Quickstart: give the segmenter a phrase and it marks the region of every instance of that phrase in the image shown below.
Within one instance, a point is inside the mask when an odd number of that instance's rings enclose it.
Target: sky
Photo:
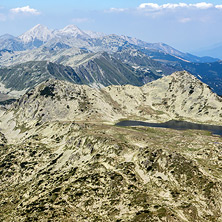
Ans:
[[[47,26],[51,29],[59,29],[71,24],[77,25],[80,29],[96,31],[110,34],[129,35],[127,36],[135,37],[148,42],[163,42],[172,46],[175,48],[185,52],[194,52],[212,45],[222,42],[222,1],[217,0],[211,1],[184,1],[170,0],[168,1],[160,0],[71,0],[0,0],[0,35],[8,33],[17,36],[23,33],[37,24],[42,24]]]

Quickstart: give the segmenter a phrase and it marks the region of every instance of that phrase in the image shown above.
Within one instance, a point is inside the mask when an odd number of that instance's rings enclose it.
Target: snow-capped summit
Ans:
[[[28,43],[37,40],[44,42],[45,42],[54,37],[53,31],[49,30],[46,26],[39,24],[38,24],[20,36],[19,37],[24,43]]]
[[[77,26],[73,25],[69,25],[64,28],[59,30],[57,34],[62,35],[66,35],[77,38],[90,38],[90,36],[78,28]]]

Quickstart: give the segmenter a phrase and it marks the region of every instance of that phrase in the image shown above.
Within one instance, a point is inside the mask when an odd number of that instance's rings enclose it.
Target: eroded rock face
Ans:
[[[211,92],[208,87],[186,73],[177,73],[143,87],[123,86],[113,86],[100,90],[93,89],[87,86],[82,86],[56,80],[45,82],[27,93],[17,102],[7,109],[1,110],[0,123],[1,132],[0,139],[0,155],[1,159],[0,168],[0,220],[5,221],[139,221],[198,221],[202,222],[215,221],[221,221],[222,197],[222,153],[222,138],[213,136],[206,132],[196,130],[180,131],[165,129],[136,127],[128,128],[114,126],[110,123],[121,118],[146,118],[153,121],[158,121],[174,117],[189,119],[196,121],[220,121],[221,105],[220,98]],[[192,103],[193,107],[189,117],[188,109]],[[203,104],[203,111],[198,111]]]

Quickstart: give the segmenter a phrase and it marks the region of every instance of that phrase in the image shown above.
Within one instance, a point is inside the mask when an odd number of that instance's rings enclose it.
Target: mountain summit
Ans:
[[[65,35],[70,36],[76,38],[89,38],[91,37],[76,26],[72,24],[73,25],[69,25],[58,31],[57,34],[61,35]]]
[[[67,37],[84,39],[88,39],[92,38],[87,34],[74,25],[69,25],[62,29],[58,30],[53,30],[47,29],[49,28],[43,25],[39,24],[38,24],[23,34],[18,37],[22,42],[26,44],[30,44],[30,42],[32,46],[38,47],[44,43],[45,43],[52,39],[52,38],[61,37]]]
[[[38,24],[20,36],[18,37],[25,43],[33,42],[37,40],[43,42],[45,42],[54,37],[53,31],[49,30],[48,27],[44,26],[45,25]]]

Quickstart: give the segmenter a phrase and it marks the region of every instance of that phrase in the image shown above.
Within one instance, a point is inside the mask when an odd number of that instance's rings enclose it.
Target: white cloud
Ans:
[[[222,9],[222,5],[216,5],[215,8],[220,9]]]
[[[26,14],[38,15],[41,13],[37,10],[32,8],[29,7],[31,6],[26,6],[22,7],[14,8],[10,9],[10,11],[15,14],[17,14],[21,13]]]
[[[139,5],[139,9],[151,8],[152,9],[160,9],[161,6],[155,3],[143,3]]]
[[[159,5],[155,3],[144,3],[140,5],[139,4],[139,9],[152,9],[156,10],[167,9],[173,9],[181,7],[187,7],[189,6],[185,3],[181,3],[175,4],[169,3],[161,5]]]
[[[194,7],[201,9],[205,9],[214,8],[214,5],[210,3],[202,2],[201,3],[191,4],[189,4],[189,6]]]
[[[212,8],[213,9],[222,9],[222,5],[215,5],[211,3],[204,2],[200,2],[200,3],[191,4],[183,3],[167,3],[160,5],[156,3],[144,3],[140,4],[137,8],[137,10],[146,11],[151,11],[151,12],[167,10],[184,9],[195,9],[204,10]],[[104,11],[107,12],[118,12],[133,11],[131,8],[131,10],[126,8],[109,8],[111,9]]]
[[[210,3],[202,2],[201,3],[191,4],[183,3],[171,4],[173,3],[168,3],[160,5],[155,3],[143,3],[139,5],[138,9],[149,10],[159,10],[168,9],[185,8],[192,8],[201,9],[218,8],[222,8],[222,5],[214,5]]]
[[[171,9],[180,8],[187,7],[189,6],[185,3],[180,3],[176,4],[166,3],[168,4],[163,4],[162,7],[164,9]]]

